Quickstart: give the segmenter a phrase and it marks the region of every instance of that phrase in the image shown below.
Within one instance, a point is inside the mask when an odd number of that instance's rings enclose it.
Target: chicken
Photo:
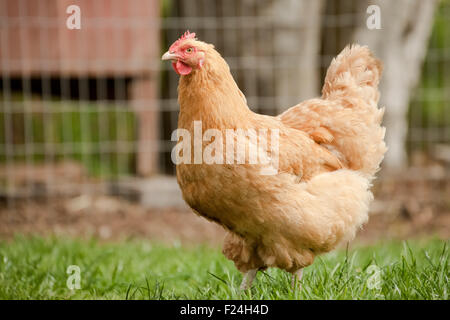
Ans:
[[[386,150],[384,139],[385,129],[380,125],[384,110],[377,107],[379,93],[377,88],[382,69],[380,61],[373,57],[368,48],[355,45],[347,47],[332,62],[326,76],[322,97],[303,102],[274,117],[257,114],[250,110],[244,96],[231,75],[229,66],[212,45],[195,39],[195,34],[188,31],[173,44],[161,59],[172,61],[173,68],[180,76],[178,91],[179,113],[178,128],[192,135],[196,134],[195,122],[201,122],[202,130],[215,129],[216,136],[200,140],[200,151],[206,152],[215,143],[216,162],[196,161],[196,141],[182,139],[193,151],[183,148],[182,155],[186,161],[176,164],[177,179],[184,199],[196,214],[219,224],[227,230],[223,252],[244,275],[241,289],[249,288],[257,271],[276,266],[293,274],[293,280],[301,279],[303,268],[312,264],[316,256],[332,250],[341,243],[351,240],[357,231],[368,219],[369,205],[373,198],[370,187]],[[223,148],[218,146],[220,134],[226,135],[230,130],[253,130],[259,132],[266,130],[277,133],[277,139],[261,138],[269,147],[267,159],[275,173],[266,174],[267,161],[256,162],[242,161],[242,155],[227,144]],[[246,153],[256,152],[250,134],[243,139],[231,134],[231,146],[244,144]],[[233,163],[225,159],[224,150],[237,158]]]

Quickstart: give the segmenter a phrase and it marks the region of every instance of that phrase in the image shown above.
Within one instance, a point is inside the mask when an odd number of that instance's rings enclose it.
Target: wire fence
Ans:
[[[78,1],[81,12],[81,29],[68,29],[65,25],[70,14],[65,11],[71,3],[64,1],[0,1],[0,194],[9,204],[38,196],[107,191],[110,182],[164,174],[172,175],[175,171],[169,155],[175,142],[170,141],[170,135],[177,126],[177,76],[168,64],[161,63],[160,54],[188,28],[206,42],[213,43],[226,59],[239,86],[245,94],[250,107],[257,112],[274,115],[284,107],[296,104],[304,97],[320,89],[324,74],[331,60],[346,44],[349,32],[366,13],[356,11],[356,1],[325,1],[318,33],[318,50],[312,62],[295,53],[304,39],[294,37],[313,28],[308,21],[291,21],[280,16],[275,1],[144,1],[138,0],[128,3],[116,0]],[[444,0],[436,13],[433,29],[419,85],[411,100],[408,116],[409,131],[406,142],[411,164],[433,161],[449,161],[450,121],[450,3]],[[296,84],[296,70],[315,69],[318,76],[310,81],[313,87],[301,97],[295,90],[284,90],[285,85]],[[292,49],[281,51],[277,43],[283,43],[279,36],[280,32],[291,35]]]

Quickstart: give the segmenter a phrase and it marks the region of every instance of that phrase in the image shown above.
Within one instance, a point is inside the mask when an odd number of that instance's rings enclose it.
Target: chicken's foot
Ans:
[[[301,282],[303,274],[303,268],[301,268],[293,273],[291,283],[292,287],[294,287],[298,284],[299,285],[299,289],[301,289]]]
[[[257,269],[253,269],[251,270],[250,270],[245,273],[241,284],[240,287],[241,290],[246,290],[250,288],[255,277],[257,272]]]

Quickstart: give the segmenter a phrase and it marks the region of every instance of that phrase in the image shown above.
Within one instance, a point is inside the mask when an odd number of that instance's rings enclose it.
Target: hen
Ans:
[[[184,199],[194,212],[223,226],[228,231],[222,251],[244,275],[241,289],[250,287],[257,271],[270,267],[278,267],[293,274],[293,281],[301,278],[303,268],[311,265],[317,255],[331,251],[340,243],[352,239],[359,228],[367,221],[369,204],[373,198],[370,187],[386,150],[384,139],[385,129],[380,125],[384,110],[377,107],[379,97],[378,84],[382,69],[380,61],[373,57],[368,48],[356,45],[346,47],[332,62],[327,73],[321,97],[303,102],[274,117],[256,114],[249,109],[245,97],[236,84],[225,61],[212,45],[198,40],[188,31],[169,48],[161,59],[171,60],[174,69],[180,76],[178,95],[180,108],[178,128],[182,129],[182,140],[186,143],[182,150],[176,148],[177,177]],[[278,134],[270,139],[263,135],[257,137],[270,148],[266,159],[273,169],[276,157],[276,173],[264,173],[267,161],[242,161],[242,155],[232,146],[239,145],[249,154],[259,149],[254,147],[255,142],[250,133],[242,139],[234,134],[223,148],[220,144],[220,134],[226,135],[231,130],[257,132],[269,130]],[[188,140],[187,136],[198,134],[195,123],[201,123],[201,130],[215,129],[214,133],[196,140]],[[201,152],[209,151],[215,161],[204,161],[198,154],[198,146]],[[230,154],[238,160],[229,161]]]

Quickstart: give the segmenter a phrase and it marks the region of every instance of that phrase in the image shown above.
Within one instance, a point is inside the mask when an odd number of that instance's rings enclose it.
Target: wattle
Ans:
[[[192,68],[179,60],[175,62],[172,62],[172,65],[174,69],[177,73],[177,74],[181,75],[185,75],[189,74],[192,70]]]

